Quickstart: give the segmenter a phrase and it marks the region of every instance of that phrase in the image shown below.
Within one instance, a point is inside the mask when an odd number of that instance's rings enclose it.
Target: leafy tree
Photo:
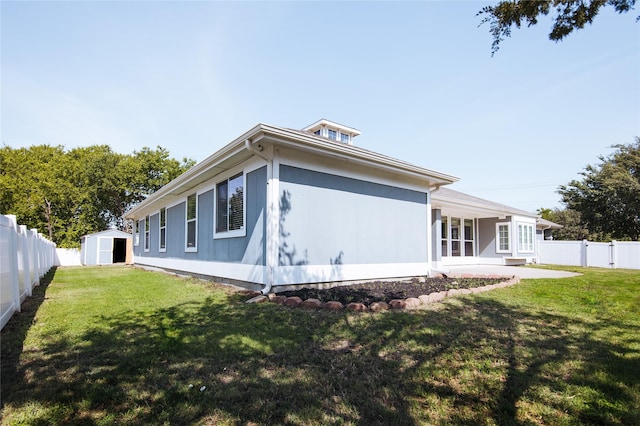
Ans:
[[[636,0],[504,0],[493,6],[486,6],[476,14],[484,16],[480,24],[490,23],[490,32],[493,36],[492,55],[499,50],[499,45],[506,37],[510,37],[513,25],[519,29],[524,22],[529,27],[537,24],[539,17],[548,15],[552,9],[555,9],[556,15],[553,20],[552,30],[549,34],[549,39],[557,42],[563,39],[575,30],[584,28],[586,24],[591,24],[601,8],[609,6],[619,13],[625,13],[632,9]]]
[[[17,215],[19,223],[38,229],[45,234],[60,247],[79,247],[81,236],[113,227],[128,229],[122,217],[127,210],[193,165],[194,161],[185,159],[181,162],[170,158],[168,151],[160,147],[154,150],[147,148],[129,155],[114,153],[107,144],[78,148],[67,151],[61,146],[38,145],[27,148],[13,149],[4,145],[0,150],[0,213]]]
[[[610,240],[607,235],[599,233],[592,233],[582,222],[580,213],[578,211],[569,209],[556,209],[540,208],[538,213],[542,218],[561,225],[564,227],[553,231],[554,240],[566,240],[573,241],[586,239],[592,241],[601,241]]]
[[[601,164],[594,166],[589,164],[581,174],[584,178],[580,181],[574,180],[567,185],[560,186],[558,191],[567,207],[580,213],[582,221],[591,233],[609,234],[612,238],[637,240],[640,236],[640,137],[635,137],[635,143],[627,145],[615,145],[616,151],[608,157],[599,156]]]

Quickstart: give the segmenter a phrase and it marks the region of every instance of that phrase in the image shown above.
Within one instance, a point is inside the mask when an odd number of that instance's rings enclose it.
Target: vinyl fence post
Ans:
[[[617,241],[613,239],[610,243],[609,248],[610,248],[609,253],[610,261],[609,259],[610,268],[614,269],[617,268],[616,253],[616,247]]]
[[[584,239],[583,238],[582,245],[582,255],[581,266],[586,267],[588,266],[588,240]]]
[[[25,292],[27,297],[32,296],[29,264],[30,262],[29,243],[27,227],[26,225],[19,225],[20,231],[19,236],[20,240],[20,244],[19,246],[22,263],[20,267],[22,271],[21,278],[22,282],[22,286]]]
[[[5,215],[12,221],[12,228],[10,232],[10,253],[9,251],[11,273],[9,277],[11,284],[11,294],[14,306],[14,312],[20,312],[21,308],[20,297],[19,268],[18,261],[18,234],[17,219],[15,215]]]

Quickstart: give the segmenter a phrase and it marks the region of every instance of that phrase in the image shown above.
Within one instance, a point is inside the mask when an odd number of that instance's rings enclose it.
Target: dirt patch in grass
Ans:
[[[456,289],[468,289],[500,283],[508,279],[507,277],[495,278],[473,277],[475,278],[439,278],[415,279],[404,281],[379,281],[343,286],[339,286],[326,289],[308,288],[302,288],[294,290],[280,292],[276,294],[287,297],[298,296],[303,300],[311,298],[318,299],[322,302],[337,301],[345,305],[353,302],[368,305],[375,302],[389,302],[394,299],[404,299],[444,291]]]

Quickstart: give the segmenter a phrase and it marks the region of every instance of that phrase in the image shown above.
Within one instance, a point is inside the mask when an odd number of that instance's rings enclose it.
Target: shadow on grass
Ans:
[[[19,360],[28,331],[34,323],[38,310],[46,298],[46,292],[56,273],[56,267],[53,267],[47,274],[39,280],[39,285],[32,289],[32,296],[25,299],[21,306],[21,312],[15,313],[2,330],[0,334],[0,391],[0,407],[4,406],[4,401],[10,393],[10,388],[9,386],[20,381]]]
[[[130,312],[112,318],[103,317],[103,326],[88,330],[79,345],[60,340],[49,342],[35,357],[9,359],[13,382],[5,383],[3,350],[3,394],[13,408],[35,403],[58,408],[43,411],[40,418],[31,418],[31,423],[99,424],[112,422],[135,424],[247,424],[367,424],[484,423],[491,417],[498,424],[526,424],[526,413],[537,413],[543,423],[561,422],[564,415],[569,423],[632,424],[640,422],[637,394],[640,384],[639,354],[629,352],[640,345],[640,331],[637,326],[613,322],[593,324],[561,316],[527,312],[490,299],[460,299],[435,310],[352,315],[291,309],[273,305],[224,304],[208,299],[201,303],[180,305],[150,313]],[[622,346],[595,338],[596,332],[622,330],[630,337]],[[579,405],[570,396],[577,390],[582,392]]]

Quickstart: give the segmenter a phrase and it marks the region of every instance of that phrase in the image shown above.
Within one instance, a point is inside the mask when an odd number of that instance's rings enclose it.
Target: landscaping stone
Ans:
[[[282,292],[265,296],[255,293],[246,293],[253,296],[247,303],[261,303],[269,301],[291,307],[300,306],[310,309],[324,309],[338,311],[345,308],[352,311],[361,312],[370,310],[375,312],[380,310],[414,308],[423,304],[441,301],[447,297],[460,295],[473,294],[513,285],[520,281],[517,277],[500,277],[463,274],[453,278],[446,277],[436,278],[417,277],[411,280],[388,282],[377,281],[358,285],[333,287],[325,290],[302,288],[298,290]],[[397,294],[396,299],[390,300],[384,296],[391,294]],[[361,301],[345,304],[349,299]],[[421,290],[426,290],[425,294],[418,293]],[[490,280],[480,283],[476,280]],[[471,277],[473,282],[465,281]]]
[[[385,302],[374,302],[370,305],[369,309],[372,311],[376,312],[389,309],[389,305]]]
[[[278,304],[283,305],[284,303],[287,298],[286,296],[275,296],[271,301]]]
[[[322,302],[319,300],[315,298],[311,298],[304,300],[300,305],[301,307],[311,309],[318,309],[322,307]]]
[[[447,296],[447,292],[445,291],[441,292],[439,292],[433,293],[429,295],[429,298],[431,302],[436,302],[442,300]]]
[[[426,304],[431,302],[430,295],[426,294],[424,295],[420,295],[418,298],[422,304]]]
[[[405,300],[401,299],[394,299],[389,302],[390,309],[403,309],[406,307],[406,303]]]
[[[408,308],[413,308],[417,307],[421,305],[421,302],[419,298],[410,297],[410,298],[405,299],[405,307]]]
[[[296,296],[290,296],[292,297],[287,297],[283,303],[284,306],[295,307],[301,304],[302,303],[302,299],[300,297]]]
[[[328,301],[322,305],[323,308],[329,310],[338,311],[343,309],[343,304],[337,301]]]
[[[369,309],[365,305],[361,303],[351,302],[346,307],[346,309],[359,312],[366,311]]]
[[[269,301],[268,297],[263,295],[259,295],[260,296],[258,296],[253,297],[245,302],[248,304],[263,303]]]

